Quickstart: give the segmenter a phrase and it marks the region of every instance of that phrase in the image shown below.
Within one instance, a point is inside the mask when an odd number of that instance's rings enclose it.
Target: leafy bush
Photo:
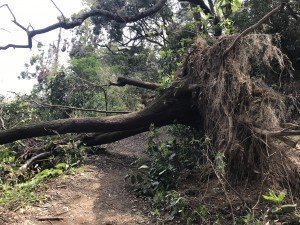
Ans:
[[[129,178],[137,193],[148,196],[155,196],[156,193],[160,191],[168,191],[176,188],[176,183],[181,171],[185,169],[194,169],[199,163],[202,157],[201,152],[201,142],[195,138],[195,135],[189,138],[183,135],[182,138],[173,138],[173,140],[166,141],[158,145],[156,141],[157,133],[153,126],[149,134],[148,148],[147,153],[149,157],[147,161],[143,161],[139,160],[135,163],[138,169],[130,174]],[[194,132],[189,128],[176,125],[172,128],[170,132],[177,133],[179,134],[179,130],[182,130],[182,132],[191,134]]]
[[[195,170],[201,163],[203,159],[202,151],[203,149],[203,142],[199,140],[201,135],[189,127],[178,125],[174,125],[169,128],[169,132],[171,135],[171,139],[159,144],[157,143],[158,131],[152,126],[149,133],[148,147],[147,151],[148,159],[140,159],[135,162],[136,170],[132,171],[127,177],[127,179],[133,187],[135,191],[138,195],[151,197],[153,202],[152,215],[157,216],[167,213],[169,219],[174,219],[174,217],[179,216],[187,224],[193,224],[194,221],[202,221],[205,216],[205,208],[200,205],[195,208],[190,208],[185,202],[185,198],[177,190],[178,179],[182,172],[188,170]]]

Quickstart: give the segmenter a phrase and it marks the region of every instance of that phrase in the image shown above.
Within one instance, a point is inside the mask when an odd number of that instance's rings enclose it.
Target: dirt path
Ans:
[[[78,224],[91,225],[120,225],[153,224],[148,216],[149,210],[149,205],[141,199],[137,199],[125,186],[124,178],[130,169],[130,165],[137,157],[141,155],[147,139],[146,134],[141,134],[107,146],[108,151],[99,155],[89,156],[84,165],[82,171],[76,174],[65,177],[49,183],[49,189],[46,191],[47,201],[26,209],[19,209],[12,218],[5,218],[2,214],[3,221],[0,220],[0,224],[4,224],[41,225],[51,224],[58,225]],[[44,221],[38,221],[43,218],[47,219]],[[55,217],[62,220],[54,220]]]

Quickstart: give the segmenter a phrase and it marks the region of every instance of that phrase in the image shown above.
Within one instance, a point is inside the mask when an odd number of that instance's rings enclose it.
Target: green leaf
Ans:
[[[281,191],[278,195],[272,190],[270,190],[268,195],[263,195],[262,197],[266,200],[277,204],[283,202],[285,198],[286,194],[286,193],[282,191],[282,193]]]
[[[240,8],[242,4],[242,0],[233,0],[232,7],[232,12],[235,12]]]

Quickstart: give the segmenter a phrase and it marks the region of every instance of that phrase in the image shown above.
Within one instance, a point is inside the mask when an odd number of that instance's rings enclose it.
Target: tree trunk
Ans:
[[[112,138],[112,132],[119,135],[119,139],[126,137],[119,132],[120,131],[129,130],[132,135],[141,132],[148,130],[151,124],[153,124],[158,127],[173,123],[175,120],[179,123],[190,124],[190,120],[197,111],[192,105],[191,91],[186,89],[176,89],[172,86],[162,94],[148,107],[140,111],[130,113],[123,115],[103,117],[73,118],[75,119],[62,119],[17,127],[0,132],[0,144],[6,144],[17,140],[41,136],[74,133],[93,133],[97,132],[104,133],[109,133],[113,141],[118,140],[116,137]]]

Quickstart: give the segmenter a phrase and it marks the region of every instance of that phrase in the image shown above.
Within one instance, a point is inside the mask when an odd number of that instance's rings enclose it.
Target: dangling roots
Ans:
[[[291,124],[285,125],[289,119],[286,107],[285,85],[291,81],[293,68],[288,58],[274,43],[277,39],[270,35],[255,34],[244,37],[225,57],[223,53],[233,41],[236,36],[228,36],[221,39],[212,46],[207,45],[203,39],[199,38],[188,54],[181,76],[186,85],[197,84],[200,90],[195,104],[199,107],[199,111],[204,119],[204,128],[206,135],[211,138],[215,150],[224,153],[226,157],[228,178],[236,178],[263,177],[268,176],[268,180],[281,185],[288,185],[297,188],[294,177],[299,175],[295,159],[295,154],[291,154],[296,146],[296,142],[288,137],[292,135],[299,137],[299,126]]]

